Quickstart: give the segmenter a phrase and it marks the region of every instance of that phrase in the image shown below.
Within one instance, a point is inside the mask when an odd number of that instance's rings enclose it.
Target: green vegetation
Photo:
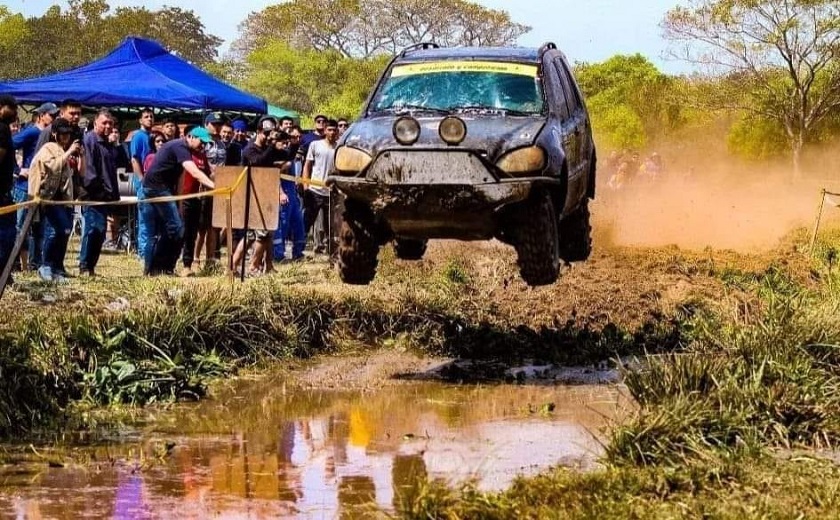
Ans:
[[[410,276],[388,255],[383,255],[382,283],[375,291],[355,290],[336,284],[335,275],[318,270],[311,275],[292,267],[281,275],[229,286],[217,277],[197,279],[193,284],[175,280],[115,279],[90,281],[82,287],[58,287],[20,280],[11,303],[21,309],[20,318],[0,324],[0,372],[0,437],[28,435],[38,429],[66,426],[80,417],[72,411],[76,403],[91,405],[133,404],[140,405],[161,401],[201,398],[212,379],[266,361],[299,358],[366,345],[404,345],[434,354],[508,360],[532,357],[568,364],[592,363],[643,351],[673,348],[681,336],[677,322],[653,317],[637,329],[627,329],[616,323],[600,329],[572,322],[540,327],[524,325],[517,315],[487,308],[474,264],[454,256],[420,277]],[[44,305],[20,302],[23,295],[42,303],[49,294],[56,303]]]
[[[675,352],[652,355],[624,370],[626,388],[639,407],[630,419],[607,432],[603,470],[584,475],[560,469],[535,478],[520,479],[504,493],[480,493],[468,484],[456,491],[440,482],[425,482],[406,498],[403,515],[408,518],[626,518],[669,517],[762,518],[828,517],[840,512],[840,465],[818,456],[821,450],[833,450],[840,439],[840,294],[840,275],[826,253],[836,248],[836,232],[821,236],[814,260],[805,273],[778,264],[756,271],[708,266],[733,291],[730,297],[715,305],[706,305],[682,323],[684,347]]]

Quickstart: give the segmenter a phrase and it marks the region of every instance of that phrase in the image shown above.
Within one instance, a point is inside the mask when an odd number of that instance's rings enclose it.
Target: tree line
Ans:
[[[319,112],[354,117],[390,56],[409,45],[430,40],[448,46],[481,45],[512,45],[531,28],[514,20],[506,11],[490,9],[468,0],[289,0],[250,14],[239,26],[239,35],[226,56],[218,56],[222,39],[207,33],[199,17],[192,10],[170,7],[154,10],[143,7],[110,7],[105,0],[70,0],[66,9],[51,7],[43,15],[27,18],[0,5],[0,78],[19,78],[45,74],[83,64],[105,54],[129,34],[153,37],[181,56],[232,83],[266,98],[269,102],[309,115]],[[599,63],[576,63],[576,75],[585,94],[599,141],[606,148],[641,148],[674,139],[696,128],[712,126],[721,131],[731,150],[749,157],[789,154],[797,175],[805,146],[832,138],[840,131],[840,3],[835,0],[689,0],[669,11],[661,23],[672,57],[693,63],[696,72],[687,76],[664,75],[649,59],[637,54],[618,55]]]

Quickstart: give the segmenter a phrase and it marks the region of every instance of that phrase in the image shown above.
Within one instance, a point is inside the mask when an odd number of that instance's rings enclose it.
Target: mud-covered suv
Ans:
[[[442,48],[430,43],[407,48],[390,62],[370,96],[362,114],[341,139],[336,151],[334,168],[328,180],[342,206],[337,212],[339,273],[344,282],[364,285],[374,279],[379,248],[393,239],[398,258],[421,259],[429,238],[484,240],[496,238],[516,248],[521,277],[532,286],[555,283],[562,262],[583,261],[591,254],[588,200],[594,197],[596,156],[587,109],[567,61],[553,43],[538,49],[514,48]]]

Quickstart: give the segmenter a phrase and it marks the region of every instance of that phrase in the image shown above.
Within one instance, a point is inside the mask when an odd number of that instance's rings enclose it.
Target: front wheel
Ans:
[[[362,204],[349,200],[345,204],[340,227],[338,241],[338,267],[340,278],[344,283],[356,285],[368,285],[375,276],[378,260],[379,247],[374,235],[374,220],[370,209]]]
[[[540,193],[521,205],[514,216],[513,243],[518,255],[518,262],[521,277],[528,285],[535,286],[549,285],[555,282],[559,276],[560,266],[558,226],[558,219],[551,198],[548,193]]]

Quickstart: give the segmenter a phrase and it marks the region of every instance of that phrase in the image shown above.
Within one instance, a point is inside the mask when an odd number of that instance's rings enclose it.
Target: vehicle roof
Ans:
[[[436,48],[409,50],[405,55],[398,58],[396,62],[437,60],[441,59],[482,59],[529,62],[538,63],[540,58],[540,49],[521,47],[453,47],[445,48]]]

